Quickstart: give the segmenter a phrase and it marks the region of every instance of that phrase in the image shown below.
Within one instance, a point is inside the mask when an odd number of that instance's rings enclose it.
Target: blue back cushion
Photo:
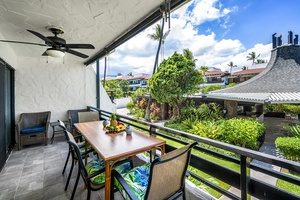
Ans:
[[[21,129],[21,134],[28,134],[40,132],[44,132],[46,131],[46,127],[44,126],[34,126],[36,127],[32,127],[26,128],[22,130]]]

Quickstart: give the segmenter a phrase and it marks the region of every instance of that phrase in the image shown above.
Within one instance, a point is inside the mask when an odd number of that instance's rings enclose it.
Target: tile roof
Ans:
[[[208,71],[204,73],[205,76],[214,75],[220,75],[221,73],[221,75],[226,73],[222,71],[212,70],[214,71]]]
[[[229,100],[240,101],[258,103],[271,103],[275,104],[282,103],[300,103],[300,92],[295,92],[297,93],[211,93],[206,95],[207,97],[217,99],[225,99]]]
[[[235,72],[231,75],[235,76],[240,75],[254,74],[258,74],[264,70],[266,68],[255,68],[253,69],[249,69]]]
[[[261,73],[250,79],[233,87],[215,91],[213,91],[207,95],[208,97],[217,98],[223,97],[227,99],[234,98],[247,100],[252,101],[256,99],[260,101],[285,102],[289,102],[300,103],[300,46],[298,45],[286,45],[278,47],[272,51],[271,57],[270,61],[265,69]]]

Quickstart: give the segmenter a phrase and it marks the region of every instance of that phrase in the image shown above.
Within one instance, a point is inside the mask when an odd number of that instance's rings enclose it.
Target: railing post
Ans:
[[[241,200],[247,200],[247,192],[248,194],[247,189],[247,157],[242,155],[241,154],[240,161],[240,184],[241,196]]]
[[[152,162],[155,158],[156,153],[156,149],[152,149],[151,151],[150,149],[150,162]],[[155,131],[155,128],[151,125],[150,124],[149,133],[151,135],[156,135],[152,133],[156,132]]]

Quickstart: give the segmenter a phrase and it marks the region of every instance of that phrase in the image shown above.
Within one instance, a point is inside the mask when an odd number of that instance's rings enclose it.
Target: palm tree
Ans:
[[[260,64],[265,63],[267,62],[263,59],[257,59],[256,62],[256,64]]]
[[[159,41],[160,39],[161,33],[162,35],[161,31],[162,32],[160,24],[157,24],[155,28],[155,33],[150,34],[146,35],[153,40],[155,41]],[[164,33],[162,37],[162,46],[161,57],[161,61],[164,57],[164,42],[170,31],[168,31]]]
[[[162,25],[161,27],[158,23],[156,26],[156,30],[155,33],[151,34],[148,34],[148,37],[155,41],[158,41],[159,43],[156,55],[155,62],[152,75],[156,72],[156,69],[158,65],[158,58],[161,45],[162,43],[163,47],[163,48],[161,52],[162,58],[163,60],[164,52],[164,41],[167,36],[168,36],[169,32],[168,30],[165,34],[161,34],[163,33],[164,25],[164,19],[162,19]],[[145,120],[148,122],[150,122],[150,109],[152,98],[152,96],[150,92],[149,98],[147,104],[146,112],[145,116]],[[164,118],[163,115],[162,118]],[[163,108],[162,110],[164,110]]]
[[[242,70],[247,70],[247,68],[248,67],[244,66],[243,65]]]
[[[183,56],[190,60],[194,60],[194,57],[192,52],[187,48],[188,49],[183,49]]]
[[[210,69],[206,66],[201,66],[200,69],[202,71],[202,75],[205,76],[205,72],[206,72]]]
[[[232,69],[233,67],[237,67],[237,65],[233,65],[235,64],[231,61],[227,64],[230,68],[230,75],[232,73]]]
[[[206,66],[201,66],[200,69],[202,72],[202,76],[205,76],[205,72],[206,72],[210,69]],[[205,82],[207,82],[206,78],[204,78]],[[204,88],[204,81],[203,83],[203,90]]]
[[[190,60],[191,60],[195,63],[197,60],[198,59],[194,59],[193,52],[191,51],[187,48],[188,49],[183,49],[183,56]]]
[[[255,52],[251,52],[251,54],[250,52],[246,58],[247,58],[247,62],[248,60],[252,60],[252,66],[254,64],[256,59],[260,56],[260,54],[256,56],[256,53]]]

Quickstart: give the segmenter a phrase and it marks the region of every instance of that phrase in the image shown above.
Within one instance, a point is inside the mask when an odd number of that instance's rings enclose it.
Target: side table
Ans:
[[[64,133],[64,130],[60,127],[59,126],[59,122],[50,122],[50,126],[52,127],[53,131],[53,133],[51,139],[51,144],[53,143],[55,134],[60,133]],[[67,121],[63,121],[68,131],[69,122]]]

